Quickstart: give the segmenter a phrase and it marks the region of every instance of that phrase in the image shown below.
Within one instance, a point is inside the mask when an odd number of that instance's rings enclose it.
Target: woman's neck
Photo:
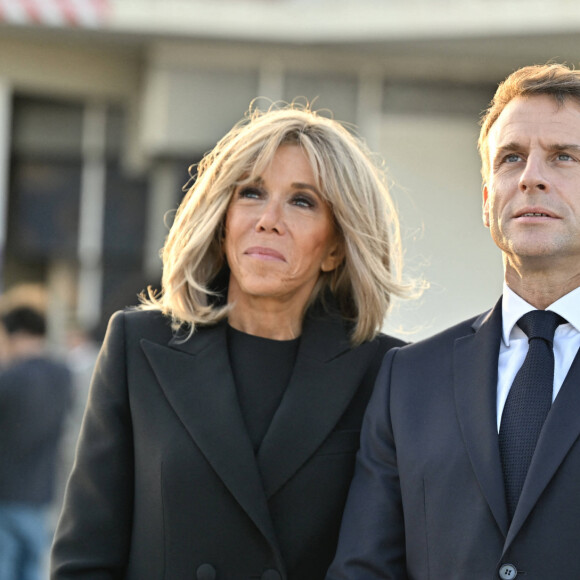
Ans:
[[[244,301],[245,304],[235,303],[228,317],[229,324],[237,330],[260,337],[276,340],[291,340],[301,335],[303,310],[297,311],[294,305],[276,301],[255,299],[249,302]]]

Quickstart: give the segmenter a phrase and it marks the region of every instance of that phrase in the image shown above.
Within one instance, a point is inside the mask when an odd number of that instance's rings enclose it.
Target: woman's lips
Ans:
[[[243,253],[245,254],[258,259],[269,260],[282,261],[286,261],[284,256],[279,252],[271,248],[263,247],[250,247]]]

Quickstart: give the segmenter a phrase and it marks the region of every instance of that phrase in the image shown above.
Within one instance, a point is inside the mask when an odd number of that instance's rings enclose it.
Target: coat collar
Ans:
[[[169,403],[195,443],[222,481],[273,547],[282,566],[282,559],[262,486],[250,440],[245,428],[229,363],[225,323],[200,330],[185,342],[173,337],[167,346],[144,340],[140,341],[142,348]]]
[[[501,298],[493,309],[476,320],[472,327],[472,333],[456,340],[454,346],[454,389],[457,413],[469,457],[485,498],[500,529],[505,537],[508,529],[508,521],[503,479],[499,450],[496,417],[497,369],[501,335]]]
[[[279,407],[265,436],[257,456],[266,495],[271,498],[314,453],[327,437],[347,408],[357,389],[368,366],[364,360],[370,360],[376,349],[376,344],[369,343],[357,348],[355,364],[347,333],[342,319],[336,314],[326,315],[311,313],[305,320],[295,367]]]
[[[232,494],[276,550],[280,554],[267,502],[315,452],[332,430],[348,406],[361,381],[367,366],[363,359],[370,360],[376,351],[377,343],[368,343],[358,348],[354,365],[347,329],[339,316],[312,311],[305,320],[295,367],[281,402],[256,457],[242,418],[227,349],[226,322],[200,329],[185,342],[173,337],[166,346],[143,340],[142,347],[166,397],[193,440]]]
[[[497,523],[505,537],[504,552],[508,549],[573,444],[580,438],[580,388],[580,353],[578,353],[544,424],[512,522],[508,529],[508,523],[502,470],[498,444],[496,411],[498,355],[501,337],[501,299],[493,309],[476,320],[472,328],[475,333],[456,340],[454,354],[454,380],[457,411],[469,456],[475,473]]]

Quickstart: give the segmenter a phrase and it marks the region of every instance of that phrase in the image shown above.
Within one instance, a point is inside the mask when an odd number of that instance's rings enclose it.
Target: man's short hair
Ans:
[[[580,104],[580,72],[563,64],[532,65],[520,68],[508,76],[499,86],[489,106],[483,114],[480,122],[481,128],[478,145],[482,163],[482,174],[484,182],[487,180],[490,168],[488,145],[488,138],[491,128],[509,102],[516,97],[523,97],[545,95],[553,97],[556,103],[561,107],[569,98],[576,99]]]
[[[11,309],[1,315],[0,320],[6,331],[10,335],[18,333],[24,333],[36,336],[46,336],[46,323],[45,316],[40,312],[32,307],[22,306]]]

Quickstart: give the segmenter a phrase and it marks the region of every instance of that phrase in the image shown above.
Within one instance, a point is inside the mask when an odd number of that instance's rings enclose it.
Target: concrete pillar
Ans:
[[[89,329],[98,323],[101,313],[103,273],[102,261],[105,206],[106,167],[106,105],[101,102],[88,102],[85,109],[83,131],[83,162],[80,197],[79,239],[78,246],[79,268],[77,316],[82,327]]]
[[[6,242],[7,220],[9,185],[9,170],[11,146],[12,91],[12,88],[8,81],[0,78],[0,293],[3,289],[3,283],[5,248]]]
[[[380,71],[376,71],[371,68],[362,69],[359,75],[356,118],[356,124],[359,130],[360,135],[364,138],[371,150],[377,152],[381,144],[381,131],[383,114],[382,110],[383,94],[383,78]]]
[[[57,259],[50,262],[47,274],[46,284],[47,292],[47,315],[48,337],[51,347],[63,355],[67,350],[67,338],[70,325],[70,310],[74,300],[74,294],[76,282],[72,265],[70,261]]]
[[[173,161],[159,161],[155,165],[151,175],[148,197],[148,202],[145,244],[144,267],[145,273],[148,280],[154,280],[161,277],[162,265],[160,257],[160,251],[164,243],[173,216],[167,213],[176,209],[180,188],[184,185],[178,182],[178,172]]]
[[[270,58],[263,61],[260,66],[259,71],[258,88],[257,95],[275,102],[281,100],[284,96],[285,72],[284,67],[281,61],[275,58]],[[265,106],[263,101],[260,104],[261,107]]]

